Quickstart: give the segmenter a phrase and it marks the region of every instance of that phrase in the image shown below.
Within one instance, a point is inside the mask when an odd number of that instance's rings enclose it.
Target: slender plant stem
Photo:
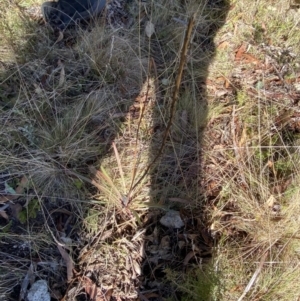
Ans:
[[[181,52],[180,61],[178,69],[177,78],[176,76],[175,84],[170,107],[170,117],[163,135],[163,139],[160,147],[155,157],[152,161],[147,167],[137,182],[132,186],[128,195],[132,194],[130,192],[134,191],[135,189],[142,181],[146,176],[151,168],[154,166],[158,159],[162,155],[166,142],[167,138],[169,134],[171,126],[172,126],[175,113],[176,106],[179,96],[180,85],[181,85],[184,66],[185,66],[188,48],[190,41],[195,22],[195,14],[190,17],[183,44]]]

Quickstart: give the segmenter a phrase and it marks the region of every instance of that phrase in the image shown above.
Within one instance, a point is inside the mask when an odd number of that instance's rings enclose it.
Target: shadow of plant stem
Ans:
[[[214,37],[225,21],[229,8],[229,3],[225,1],[204,1],[199,4],[197,13],[192,15],[187,23],[181,49],[178,55],[179,61],[170,77],[172,82],[175,73],[174,85],[172,87],[172,94],[168,91],[161,91],[163,87],[156,87],[158,94],[156,106],[153,110],[152,119],[155,120],[152,142],[149,152],[149,163],[142,174],[131,186],[132,195],[147,174],[151,173],[151,189],[150,196],[152,203],[158,204],[166,210],[173,209],[179,211],[181,217],[184,222],[184,227],[180,229],[165,228],[159,221],[160,217],[165,214],[161,210],[150,225],[146,225],[148,236],[157,238],[150,240],[145,239],[145,258],[142,264],[143,276],[143,289],[139,293],[143,296],[151,296],[148,292],[155,287],[158,295],[173,300],[218,300],[219,296],[217,291],[221,291],[221,287],[213,271],[211,259],[213,248],[215,242],[206,224],[205,213],[205,191],[201,188],[202,172],[201,160],[202,152],[202,138],[205,129],[207,114],[207,97],[205,84],[208,74],[208,68],[215,54]],[[156,83],[161,82],[166,78],[167,62],[159,59],[154,59],[155,69],[163,70],[161,74],[153,73],[157,78]],[[203,281],[197,276],[191,281],[193,273],[198,275],[197,268],[207,275],[207,281]],[[166,251],[160,251],[164,247]]]
[[[132,181],[128,196],[129,202],[134,196],[133,192],[148,174],[149,172],[155,165],[162,154],[166,144],[167,139],[169,135],[171,127],[172,126],[176,108],[176,106],[179,96],[179,92],[182,80],[183,70],[185,66],[188,49],[195,21],[195,14],[189,20],[181,52],[180,61],[176,78],[174,90],[170,106],[170,114],[168,122],[163,134],[161,145],[152,161],[151,161],[142,174],[136,181]],[[142,110],[140,120],[141,120],[143,114]]]

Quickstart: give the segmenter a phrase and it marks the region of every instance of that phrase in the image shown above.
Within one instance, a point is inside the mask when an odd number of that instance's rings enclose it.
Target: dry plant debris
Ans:
[[[165,0],[160,3],[147,2],[111,1],[99,21],[58,32],[36,21],[34,10],[28,9],[38,1],[30,0],[23,2],[3,0],[0,27],[1,40],[0,109],[1,120],[0,183],[0,222],[2,243],[0,247],[0,297],[23,300],[37,278],[46,280],[52,298],[58,300],[150,300],[291,300],[299,297],[299,205],[296,201],[299,197],[299,146],[300,118],[298,5],[297,1],[194,1],[187,2]],[[188,39],[184,39],[190,16],[195,13],[196,18]],[[179,59],[182,46],[190,45],[184,54],[186,61]]]
[[[58,300],[152,300],[164,298],[179,298],[181,294],[167,277],[167,270],[188,272],[212,256],[213,239],[201,218],[199,182],[201,143],[200,135],[205,123],[206,108],[205,93],[201,87],[213,48],[212,38],[224,20],[226,13],[219,7],[222,3],[195,2],[184,6],[178,0],[171,5],[167,1],[157,6],[147,3],[140,5],[134,2],[112,1],[107,7],[102,19],[68,29],[63,32],[55,31],[39,22],[31,5],[38,5],[34,0],[21,3],[5,0],[6,5],[2,12],[4,22],[0,27],[7,53],[1,67],[1,162],[1,236],[4,242],[0,247],[1,273],[0,280],[0,293],[3,298],[26,299],[35,280],[30,275],[46,281],[52,298]],[[166,216],[167,212],[176,212],[177,224],[173,225],[158,222]],[[187,27],[188,17],[196,13],[195,25]],[[178,59],[183,44],[182,59]]]

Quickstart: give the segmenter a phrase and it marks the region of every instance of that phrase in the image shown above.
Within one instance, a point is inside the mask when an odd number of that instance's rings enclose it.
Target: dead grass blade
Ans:
[[[267,256],[269,252],[267,251],[262,257],[260,263],[250,280],[243,293],[238,300],[238,301],[242,301],[246,295],[250,290],[252,286],[253,286],[261,271],[265,262]]]
[[[90,179],[74,171],[68,170],[66,170],[66,173],[70,175],[74,176],[85,182],[90,184],[94,186],[107,195],[110,195],[111,193],[111,191],[106,187],[105,186],[98,183],[93,179],[93,180]],[[95,176],[96,171],[98,173],[94,167],[90,166],[89,169]],[[120,199],[120,194],[118,190],[117,189],[119,198],[115,200],[116,201]]]
[[[124,176],[124,174],[120,158],[119,153],[116,146],[114,142],[112,144],[114,151],[118,166],[120,175],[121,178],[124,191],[123,192],[125,195],[126,191],[126,186]]]
[[[60,60],[58,64],[61,68],[59,80],[58,87],[59,88],[63,87],[66,79],[65,69],[64,65]]]
[[[236,61],[240,61],[241,60],[243,55],[246,51],[246,45],[247,47],[246,43],[243,43],[238,49],[236,53],[235,59]]]
[[[36,269],[36,265],[35,263],[31,263],[27,272],[27,273],[22,282],[19,298],[19,301],[24,300],[25,298],[25,297],[29,283],[32,284],[34,283],[35,277],[34,270]]]
[[[94,175],[95,176],[100,180],[106,182],[109,186],[110,187],[114,190],[119,199],[122,199],[122,196],[120,192],[115,185],[112,180],[107,173],[105,169],[101,166],[101,171],[97,170],[92,166],[90,166],[89,169]]]

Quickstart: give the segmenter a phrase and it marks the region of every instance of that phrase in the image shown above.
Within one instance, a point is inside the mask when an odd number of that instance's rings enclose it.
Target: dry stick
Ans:
[[[181,53],[180,61],[173,94],[170,109],[170,117],[166,128],[164,134],[161,146],[156,156],[148,166],[138,181],[132,186],[130,190],[129,195],[130,197],[130,192],[134,190],[142,181],[145,178],[149,171],[153,166],[161,155],[163,151],[170,129],[172,125],[175,112],[176,105],[179,95],[179,91],[182,79],[183,70],[185,65],[187,53],[188,48],[191,36],[195,21],[195,14],[193,14],[189,21],[185,36]]]
[[[157,80],[157,73],[155,63],[152,57],[151,57],[148,64],[148,68],[147,85],[147,89],[145,98],[145,102],[143,104],[139,119],[138,126],[136,134],[135,154],[135,158],[137,158],[137,144],[138,138],[141,122],[145,112],[146,106],[146,100],[147,102],[150,86],[150,75],[153,67],[155,73],[155,77]],[[136,160],[133,170],[132,174],[132,178],[130,187],[129,191],[132,191],[132,187],[134,184],[135,177],[137,172],[138,164],[138,160]],[[155,83],[155,87],[158,87],[157,83],[156,85]]]
[[[242,301],[246,295],[250,290],[252,286],[253,286],[259,275],[262,269],[265,262],[267,256],[269,252],[267,250],[264,255],[261,258],[260,263],[250,280],[243,293],[238,300],[238,301]]]

